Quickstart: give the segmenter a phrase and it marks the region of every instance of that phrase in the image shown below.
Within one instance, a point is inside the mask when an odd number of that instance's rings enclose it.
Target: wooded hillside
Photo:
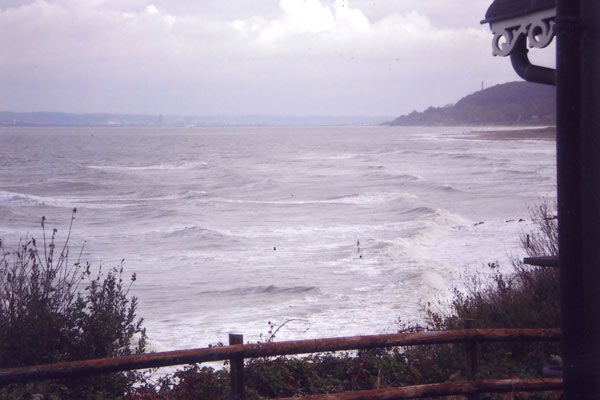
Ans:
[[[456,104],[438,108],[430,107],[422,112],[414,111],[410,114],[401,116],[392,121],[388,125],[554,125],[556,119],[555,114],[556,100],[555,87],[551,86],[526,82],[511,82],[494,86],[468,95],[459,100]]]

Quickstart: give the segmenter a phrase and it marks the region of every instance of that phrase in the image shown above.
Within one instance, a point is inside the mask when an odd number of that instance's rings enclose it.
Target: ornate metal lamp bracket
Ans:
[[[493,34],[492,47],[494,56],[509,56],[521,38],[526,38],[529,48],[543,48],[548,46],[552,41],[555,35],[555,25],[556,9],[548,9],[527,15],[505,20],[493,22],[490,25]]]

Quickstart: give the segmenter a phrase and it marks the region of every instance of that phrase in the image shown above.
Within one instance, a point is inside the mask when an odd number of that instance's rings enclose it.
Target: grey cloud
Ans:
[[[483,1],[457,0],[452,7],[441,7],[438,0],[391,0],[387,2],[328,0],[235,1],[236,7],[217,0],[176,2],[139,0],[82,2],[74,0],[38,1],[0,11],[0,53],[12,56],[0,58],[0,108],[21,111],[36,110],[218,114],[279,113],[294,114],[394,114],[447,103],[477,88],[482,80],[492,83],[515,79],[507,61],[492,58],[489,46],[492,36],[471,17],[480,12]]]

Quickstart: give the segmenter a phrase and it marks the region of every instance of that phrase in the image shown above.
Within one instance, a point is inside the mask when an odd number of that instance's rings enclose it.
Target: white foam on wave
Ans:
[[[407,212],[414,214],[412,218],[397,225],[399,236],[388,241],[388,246],[381,247],[378,251],[378,258],[395,262],[409,263],[420,268],[426,266],[444,269],[444,265],[437,262],[438,256],[437,247],[455,232],[465,230],[473,222],[460,215],[445,210],[426,207],[420,207]]]
[[[359,157],[365,155],[356,153],[349,153],[333,154],[329,155],[325,154],[319,154],[311,153],[313,154],[308,154],[294,158],[294,160],[301,161],[311,161],[318,160],[322,161],[327,160],[347,160]]]
[[[207,191],[199,190],[185,190],[179,192],[160,196],[154,195],[147,196],[146,193],[141,193],[136,197],[129,198],[129,200],[134,201],[157,201],[180,200],[187,200],[194,199],[198,197],[204,197],[208,195]]]
[[[285,295],[304,294],[310,292],[319,292],[318,288],[314,286],[295,286],[287,287],[275,285],[261,285],[255,286],[234,288],[220,291],[214,290],[207,290],[196,293],[196,295],[205,296],[233,296],[264,295]]]
[[[128,172],[166,170],[195,170],[208,168],[209,163],[201,161],[185,161],[187,162],[173,163],[165,163],[137,166],[123,166],[101,165],[88,165],[87,168],[94,169],[112,171]]]
[[[179,193],[162,196],[147,197],[142,195],[134,196],[66,196],[62,197],[54,196],[44,196],[25,193],[0,190],[0,201],[22,205],[42,205],[63,208],[70,208],[77,207],[97,209],[107,209],[122,208],[139,204],[145,202],[159,202],[169,200],[191,199],[201,196],[206,196],[206,191],[195,191],[189,190]]]
[[[13,202],[24,205],[45,205],[54,207],[71,208],[76,207],[99,208],[113,208],[126,206],[128,204],[122,204],[106,203],[112,201],[123,201],[123,199],[113,199],[89,197],[63,197],[41,196],[30,194],[6,191],[0,191],[0,201]]]
[[[209,239],[222,239],[229,236],[233,238],[233,236],[217,230],[210,229],[196,225],[177,225],[161,230],[151,230],[144,233],[147,234],[157,234],[163,237],[167,238],[171,237],[176,238],[180,237],[190,239],[198,239],[198,236],[204,240]]]
[[[322,204],[352,204],[357,205],[383,203],[395,200],[417,198],[417,196],[411,193],[403,192],[368,192],[366,193],[355,193],[327,199],[321,199],[299,200],[294,199],[284,200],[259,200],[245,199],[223,198],[216,198],[206,199],[205,202],[216,202],[240,204],[261,204],[284,205],[299,205]]]

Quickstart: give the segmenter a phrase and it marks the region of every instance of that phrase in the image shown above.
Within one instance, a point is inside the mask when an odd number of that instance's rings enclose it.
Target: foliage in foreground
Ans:
[[[16,250],[7,250],[0,240],[0,368],[6,368],[121,355],[144,352],[147,337],[141,321],[136,315],[137,299],[127,297],[134,275],[129,283],[123,282],[123,264],[104,272],[100,269],[95,274],[90,271],[91,266],[80,262],[81,252],[71,262],[68,243],[76,211],[74,209],[66,241],[60,246],[56,240],[57,229],[53,230],[49,239],[43,230],[43,243],[39,243],[32,237],[21,241]],[[12,385],[0,389],[0,399],[26,399],[40,392],[48,399],[89,399],[118,398],[124,395],[140,377],[140,373],[122,373],[80,378],[48,381],[23,385]],[[40,225],[45,229],[45,218]]]
[[[319,354],[295,358],[284,357],[252,359],[245,363],[245,380],[247,398],[254,399],[337,392],[460,380],[465,379],[463,345],[437,345],[360,351],[354,354]],[[430,306],[426,312],[428,330],[461,329],[465,319],[474,319],[478,327],[495,328],[552,328],[560,326],[558,270],[523,266],[518,260],[513,260],[514,274],[506,275],[497,272],[497,265],[493,263],[487,265],[496,272],[491,282],[484,283],[476,275],[469,278],[466,292],[455,291],[449,312],[440,312]],[[497,344],[481,344],[479,378],[540,377],[542,368],[557,363],[558,343],[525,343]],[[192,365],[155,383],[148,382],[129,396],[130,400],[228,399],[228,371]],[[543,201],[531,212],[537,228],[534,232],[523,232],[521,239],[522,248],[530,256],[556,254],[557,227],[547,202]],[[555,399],[560,397],[555,393],[538,393],[518,395],[511,393],[507,395],[483,395],[482,398],[501,398]]]

